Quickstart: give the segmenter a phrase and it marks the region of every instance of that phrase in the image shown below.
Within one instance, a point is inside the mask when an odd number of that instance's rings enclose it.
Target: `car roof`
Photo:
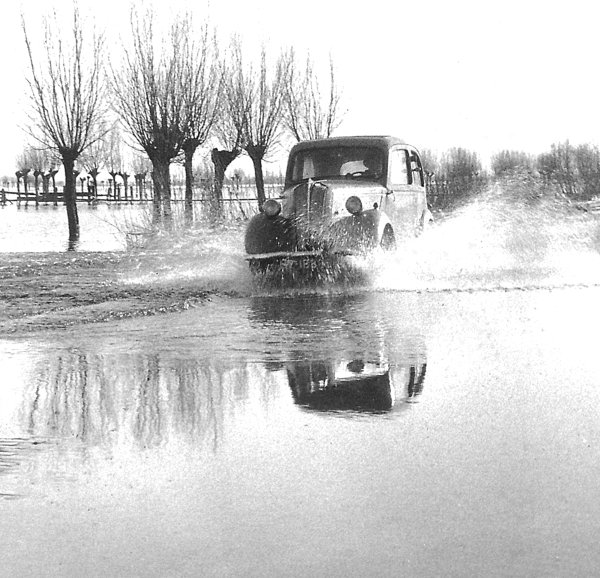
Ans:
[[[306,149],[331,147],[348,145],[357,146],[375,146],[381,148],[388,148],[394,145],[402,145],[411,146],[403,140],[397,137],[386,135],[366,135],[362,136],[344,136],[313,140],[301,141],[294,145],[292,149],[293,152]]]

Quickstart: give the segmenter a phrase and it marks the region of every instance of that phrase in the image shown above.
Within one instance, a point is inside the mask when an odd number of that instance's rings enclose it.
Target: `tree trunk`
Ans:
[[[74,169],[74,163],[75,159],[70,156],[63,155],[62,159],[65,175],[64,200],[66,206],[69,232],[69,249],[73,250],[78,242],[80,233],[78,215],[76,203],[76,187]]]
[[[138,195],[138,199],[142,200],[141,187],[141,181],[140,174],[134,174],[134,179],[135,183],[136,191]]]
[[[258,203],[259,210],[262,211],[262,207],[266,199],[265,194],[263,173],[262,166],[262,157],[254,155],[255,156],[251,156],[254,168],[256,187],[257,191]]]
[[[97,202],[97,177],[99,173],[99,171],[97,168],[93,168],[93,169],[89,171],[89,175],[91,176],[93,185],[92,183],[93,190],[91,191],[93,198],[93,202]]]
[[[153,164],[153,168],[151,172],[152,188],[153,219],[153,224],[157,226],[160,225],[161,217],[161,192],[160,185],[158,182],[157,172]]]
[[[134,175],[136,184],[136,188],[138,195],[138,199],[142,201],[142,198],[146,199],[147,197],[145,189],[145,182],[146,172],[142,173],[138,173]]]
[[[28,206],[29,197],[28,192],[29,192],[28,181],[28,175],[29,171],[27,168],[26,170],[22,170],[24,184],[25,202],[25,206]]]
[[[34,178],[35,200],[35,204],[37,208],[39,205],[39,178],[42,173],[38,170],[35,170],[33,174],[34,174]]]
[[[219,150],[215,148],[211,152],[211,157],[214,167],[214,200],[220,205],[223,198],[222,192],[226,170],[231,163],[240,155],[239,151],[235,150]]]
[[[129,199],[128,182],[129,174],[123,171],[117,173],[121,178],[123,182],[124,194],[124,201],[127,202],[131,199]]]
[[[184,158],[185,178],[185,206],[184,210],[185,214],[185,222],[186,226],[192,226],[194,218],[193,213],[193,171],[192,162],[196,147],[192,145],[189,145],[184,148]]]
[[[53,186],[53,190],[52,191],[54,195],[54,206],[58,206],[57,193],[57,189],[56,185],[55,176],[58,171],[57,169],[53,169],[49,174],[52,181]]]
[[[167,228],[171,228],[172,222],[171,197],[170,192],[170,176],[169,172],[170,164],[170,160],[156,159],[152,159],[153,169],[152,176],[154,188],[154,197],[153,201],[154,211],[154,224],[164,224]]]
[[[116,177],[118,173],[114,171],[108,171],[111,176],[112,180],[112,189],[113,197],[115,201],[120,200],[117,195],[117,188]]]

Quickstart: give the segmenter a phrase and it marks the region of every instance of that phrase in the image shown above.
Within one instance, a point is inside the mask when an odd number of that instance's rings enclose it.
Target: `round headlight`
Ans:
[[[352,196],[347,199],[345,206],[349,213],[356,215],[362,213],[362,203],[360,199],[356,196]]]
[[[281,211],[281,206],[279,202],[273,199],[267,199],[263,205],[263,211],[267,217],[272,218],[276,217]]]

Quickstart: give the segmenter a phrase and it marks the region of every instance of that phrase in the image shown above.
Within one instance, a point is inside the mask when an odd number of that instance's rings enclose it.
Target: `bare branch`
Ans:
[[[43,56],[40,61],[32,39],[40,35],[29,36],[24,15],[20,17],[29,63],[29,74],[28,81],[31,103],[29,134],[44,148],[53,150],[61,156],[65,172],[65,202],[68,218],[70,247],[73,248],[79,237],[79,222],[77,214],[74,167],[77,158],[102,135],[102,121],[106,112],[105,86],[102,59],[104,45],[103,36],[98,34],[90,27],[86,27],[86,37],[77,4],[73,4],[71,34],[55,34],[61,27],[56,12],[43,20],[43,47],[39,48]]]
[[[83,36],[83,24],[76,4],[73,11],[71,36],[56,35],[55,30],[59,27],[57,14],[53,13],[52,18],[44,18],[44,60],[39,62],[23,15],[21,21],[30,67],[30,75],[27,80],[30,90],[31,105],[29,134],[43,146],[54,149],[61,154],[66,153],[76,158],[99,137],[101,121],[106,113],[104,75],[101,58],[104,47],[103,36],[86,30],[87,42]]]
[[[329,62],[329,70],[328,89],[324,96],[321,89],[321,84],[310,54],[308,55],[303,69],[299,71],[294,53],[292,51],[289,73],[286,78],[285,101],[286,114],[284,123],[287,129],[298,141],[330,137],[341,123],[339,107],[341,96],[336,82],[334,65],[331,56]]]

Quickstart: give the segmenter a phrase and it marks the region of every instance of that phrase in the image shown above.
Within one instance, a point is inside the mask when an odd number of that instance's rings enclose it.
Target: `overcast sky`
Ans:
[[[293,45],[300,51],[310,49],[315,58],[325,60],[331,51],[343,91],[343,107],[348,110],[338,134],[394,134],[419,147],[442,151],[453,146],[464,146],[479,153],[484,158],[501,149],[515,149],[533,153],[545,151],[553,142],[563,141],[599,143],[600,139],[600,36],[598,32],[600,4],[592,1],[497,1],[443,0],[345,2],[322,0],[268,0],[256,3],[246,0],[176,2],[158,2],[164,18],[179,7],[192,7],[197,22],[208,16],[224,38],[233,32],[277,50],[283,45]],[[0,92],[0,174],[14,174],[14,161],[27,139],[19,128],[26,103],[26,62],[20,22],[21,3],[9,0],[0,6],[2,29],[0,36],[2,88]],[[110,25],[113,35],[127,31],[129,8],[128,0],[80,0],[81,12],[94,14],[99,27]],[[26,14],[45,11],[52,5],[71,5],[70,0],[36,1],[22,2]]]

